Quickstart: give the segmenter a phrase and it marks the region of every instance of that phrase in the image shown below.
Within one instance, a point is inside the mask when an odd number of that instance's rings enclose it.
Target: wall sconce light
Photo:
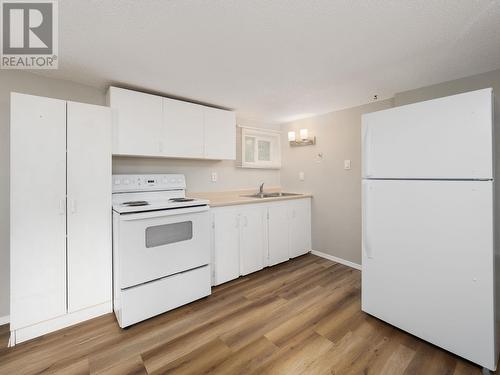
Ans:
[[[299,137],[300,137],[297,141],[296,136],[296,132],[294,131],[289,131],[288,134],[288,139],[290,146],[300,146],[315,145],[316,141],[316,137],[309,138],[308,133],[308,129],[299,129]]]

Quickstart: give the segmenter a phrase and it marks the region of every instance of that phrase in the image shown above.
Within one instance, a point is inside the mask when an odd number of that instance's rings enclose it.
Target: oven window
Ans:
[[[154,226],[146,228],[145,239],[147,248],[150,248],[169,244],[183,241],[192,239],[193,236],[192,221],[183,222]]]

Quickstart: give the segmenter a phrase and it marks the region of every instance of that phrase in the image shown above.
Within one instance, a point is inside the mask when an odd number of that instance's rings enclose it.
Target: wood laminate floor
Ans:
[[[399,330],[360,311],[360,272],[339,264],[309,254],[214,288],[211,296],[123,330],[119,328],[112,314],[107,315],[10,348],[0,348],[0,374],[26,374],[49,373],[74,374],[299,374],[457,374],[481,374],[480,368],[447,352]],[[0,332],[0,339],[5,339],[5,327]]]

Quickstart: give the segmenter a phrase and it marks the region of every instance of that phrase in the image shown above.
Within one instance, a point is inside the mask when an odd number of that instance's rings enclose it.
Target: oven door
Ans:
[[[119,226],[118,265],[120,269],[121,289],[123,289],[205,265],[210,262],[210,243],[208,206],[194,207],[126,214],[121,214]]]

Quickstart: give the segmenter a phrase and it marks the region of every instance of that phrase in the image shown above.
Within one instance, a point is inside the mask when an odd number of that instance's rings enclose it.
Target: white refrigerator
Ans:
[[[491,88],[394,108],[364,115],[362,121],[363,166],[362,173],[362,310],[401,329],[491,370],[496,370],[498,351],[496,343],[495,288],[495,259],[499,259],[495,245],[493,102],[493,94]]]

